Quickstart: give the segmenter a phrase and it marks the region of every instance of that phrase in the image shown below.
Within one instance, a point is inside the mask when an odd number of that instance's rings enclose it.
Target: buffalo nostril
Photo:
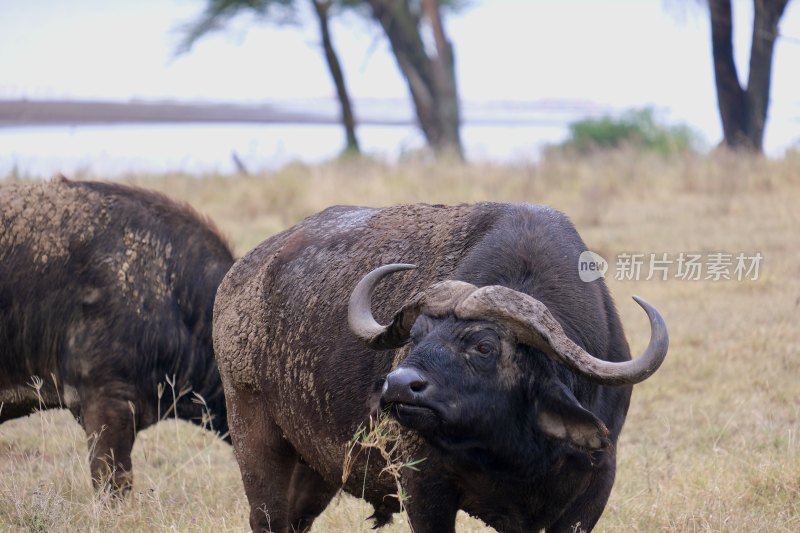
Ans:
[[[410,389],[415,393],[420,393],[424,391],[428,386],[428,382],[424,380],[420,379],[421,380],[412,381],[409,385]]]

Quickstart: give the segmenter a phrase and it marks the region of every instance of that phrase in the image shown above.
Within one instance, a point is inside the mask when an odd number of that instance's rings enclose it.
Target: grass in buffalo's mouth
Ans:
[[[422,458],[418,459],[405,457],[400,436],[398,422],[392,418],[388,409],[382,409],[369,419],[369,426],[361,426],[356,432],[347,447],[343,464],[342,484],[346,482],[351,474],[355,459],[362,454],[368,454],[373,450],[377,451],[385,465],[380,471],[380,475],[389,475],[396,485],[396,492],[390,496],[397,499],[401,510],[405,510],[405,504],[410,497],[406,492],[402,484],[402,469],[416,469],[426,459]]]

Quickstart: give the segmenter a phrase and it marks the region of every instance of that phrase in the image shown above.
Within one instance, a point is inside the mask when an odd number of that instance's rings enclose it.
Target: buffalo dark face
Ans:
[[[406,359],[386,377],[381,398],[381,406],[388,409],[401,424],[448,448],[485,447],[490,435],[496,435],[496,430],[502,419],[512,412],[511,406],[523,400],[523,381],[516,362],[515,343],[501,326],[489,321],[465,321],[452,318],[434,319],[422,314],[417,320],[411,334],[412,347]]]
[[[520,344],[508,330],[491,321],[467,321],[454,318],[435,319],[421,314],[411,332],[411,350],[401,364],[386,376],[381,396],[381,408],[386,410],[404,426],[418,432],[431,443],[450,452],[465,452],[474,457],[479,454],[483,463],[490,455],[492,463],[518,463],[518,441],[532,438],[544,446],[545,441],[566,443],[571,447],[589,451],[603,450],[608,446],[608,432],[603,423],[581,405],[571,392],[557,377],[544,356]]]

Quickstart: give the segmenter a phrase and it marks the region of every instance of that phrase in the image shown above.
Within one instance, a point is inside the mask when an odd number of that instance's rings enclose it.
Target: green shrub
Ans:
[[[569,136],[557,148],[584,154],[598,150],[618,148],[628,146],[665,155],[699,150],[702,144],[699,135],[686,125],[665,125],[657,119],[652,108],[629,110],[620,116],[609,116],[580,120],[569,125]]]

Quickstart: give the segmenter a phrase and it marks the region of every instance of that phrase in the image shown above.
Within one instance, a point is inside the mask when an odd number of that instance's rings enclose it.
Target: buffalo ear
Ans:
[[[545,388],[546,392],[540,395],[537,404],[537,426],[545,434],[553,438],[566,441],[580,448],[594,451],[610,447],[609,432],[605,424],[589,411],[582,407],[571,391],[558,381]]]

